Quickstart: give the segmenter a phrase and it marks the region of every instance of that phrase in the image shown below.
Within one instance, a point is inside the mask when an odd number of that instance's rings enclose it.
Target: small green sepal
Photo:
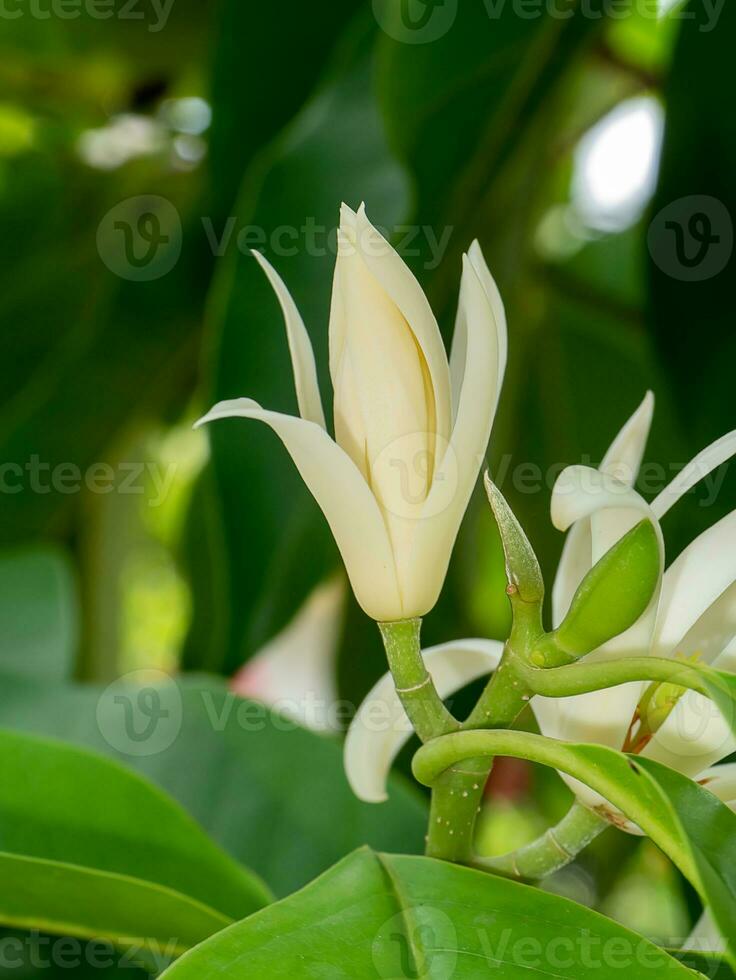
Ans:
[[[553,635],[556,646],[575,657],[583,656],[630,628],[641,616],[649,606],[659,581],[661,570],[660,546],[653,525],[649,520],[643,520],[617,542],[596,564],[584,578],[573,598],[568,614]]]

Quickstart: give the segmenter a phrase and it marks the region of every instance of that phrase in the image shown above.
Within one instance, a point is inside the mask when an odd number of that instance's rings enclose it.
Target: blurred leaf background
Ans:
[[[371,219],[388,231],[426,289],[450,342],[463,249],[479,237],[507,304],[512,358],[489,456],[493,473],[527,528],[550,582],[562,542],[548,520],[549,490],[562,465],[596,461],[649,387],[658,404],[643,492],[650,497],[705,443],[734,427],[731,375],[734,353],[732,217],[736,211],[736,124],[731,110],[736,11],[732,5],[636,0],[612,9],[604,0],[547,4],[401,0],[250,4],[237,0],[185,0],[66,4],[40,1],[0,15],[0,219],[3,225],[0,454],[0,670],[8,679],[0,710],[1,723],[83,738],[68,718],[89,695],[70,681],[103,685],[140,668],[231,677],[289,623],[316,587],[334,575],[340,563],[324,521],[272,433],[242,422],[193,433],[192,421],[215,400],[247,395],[274,409],[293,411],[296,405],[280,310],[248,250],[262,248],[290,286],[313,339],[327,402],[327,321],[339,204],[366,202]],[[553,885],[655,937],[683,934],[697,910],[681,880],[650,845],[608,834],[613,862],[596,847]],[[465,635],[504,636],[508,618],[499,548],[488,509],[478,494],[465,520],[442,601],[425,622],[427,643]],[[489,847],[503,849],[545,827],[566,805],[557,779],[501,766],[483,832]],[[342,614],[336,666],[341,697],[355,704],[383,669],[377,633],[350,598]],[[722,468],[718,496],[699,488],[666,520],[670,555],[728,510],[734,485]],[[194,805],[203,787],[183,789],[167,776],[162,783]],[[277,886],[286,891],[302,882],[279,871]],[[632,899],[650,918],[631,922]],[[238,835],[229,829],[218,836],[233,849]],[[337,855],[310,863],[314,873]]]

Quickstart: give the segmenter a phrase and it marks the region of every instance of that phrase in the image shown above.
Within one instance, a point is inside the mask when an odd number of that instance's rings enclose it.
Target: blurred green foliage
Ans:
[[[538,17],[521,16],[517,4],[462,0],[447,31],[428,43],[408,43],[397,2],[244,4],[243,0],[174,0],[170,5],[116,0],[103,19],[82,0],[68,17],[41,0],[0,16],[0,217],[4,250],[0,271],[0,398],[0,670],[18,685],[70,676],[105,682],[134,667],[173,667],[230,676],[289,621],[312,589],[339,565],[323,519],[273,435],[247,423],[228,423],[203,437],[187,431],[197,412],[219,398],[247,395],[276,410],[294,410],[295,401],[280,311],[248,249],[262,247],[294,292],[324,370],[338,204],[366,201],[372,220],[391,231],[432,300],[447,341],[451,338],[462,250],[479,237],[505,298],[510,326],[510,366],[489,456],[494,477],[518,515],[550,581],[563,540],[549,523],[549,493],[555,472],[570,462],[596,462],[649,387],[658,403],[649,457],[670,475],[708,441],[733,427],[730,368],[734,356],[732,218],[736,211],[736,124],[731,110],[736,10],[727,3],[714,25],[696,0],[656,19],[653,4],[633,4],[614,19],[605,3],[569,4],[569,19],[540,4]],[[581,144],[610,113],[642,95],[664,110],[665,127],[654,195],[617,224],[600,227],[575,193],[583,174]],[[467,514],[442,600],[425,624],[427,643],[465,635],[503,636],[508,620],[499,541],[480,493]],[[377,632],[350,599],[339,660],[340,691],[355,702],[384,668]],[[728,508],[728,478],[716,500],[692,494],[666,524],[673,552]],[[670,207],[692,258],[702,232],[718,236],[699,268],[681,261],[661,226]],[[152,279],[130,258],[114,219],[127,224],[139,254],[163,244],[168,272]],[[4,694],[3,724],[49,727],[22,697],[17,714]],[[635,139],[619,148],[608,174],[627,173],[641,148]],[[615,885],[596,867],[610,911],[623,907]],[[182,225],[165,222],[171,205]],[[279,887],[294,885],[281,867]]]

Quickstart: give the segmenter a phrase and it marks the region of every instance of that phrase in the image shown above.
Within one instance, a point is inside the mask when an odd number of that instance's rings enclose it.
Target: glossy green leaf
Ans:
[[[351,855],[301,892],[226,930],[181,958],[163,975],[169,980],[197,980],[223,974],[235,980],[257,977],[267,980],[291,980],[296,977],[328,977],[364,980],[427,977],[460,980],[490,976],[513,980],[522,976],[618,979],[624,969],[632,980],[652,975],[673,980],[693,975],[652,943],[590,910],[553,895],[491,875],[427,858],[380,855],[365,849]]]
[[[3,625],[0,640],[0,672],[29,675],[40,680],[62,680],[70,676],[76,651],[78,635],[78,614],[76,590],[70,560],[61,552],[45,546],[3,553],[0,557],[0,621]]]
[[[389,802],[379,807],[360,803],[348,786],[343,769],[341,742],[307,732],[262,707],[234,696],[215,680],[189,679],[176,686],[171,681],[147,686],[144,697],[134,686],[115,684],[104,692],[95,687],[36,685],[18,680],[0,684],[0,724],[63,738],[101,751],[143,774],[178,800],[226,850],[260,875],[279,896],[295,890],[363,843],[385,850],[419,853],[423,850],[427,811],[418,793],[402,779],[392,781]],[[192,853],[202,850],[186,844],[187,858],[172,862],[177,878],[161,882],[186,891],[188,881],[199,877]],[[171,835],[154,827],[148,831],[167,848]],[[61,851],[42,855],[68,861],[70,854]],[[195,891],[191,895],[205,902],[212,896]],[[131,740],[130,732],[138,732],[139,741]],[[38,833],[41,846],[46,836]]]
[[[215,918],[239,918],[266,904],[270,896],[261,882],[218,848],[179,805],[148,781],[106,758],[62,743],[7,731],[0,733],[0,755],[4,777],[0,785],[0,844],[3,850],[20,858],[37,859],[85,868],[109,876],[125,876],[181,893],[188,901],[212,907],[211,925]]]
[[[692,780],[652,760],[622,753],[597,745],[566,743],[522,732],[488,731],[466,731],[441,737],[422,747],[414,758],[414,773],[423,784],[430,785],[450,766],[463,759],[508,755],[537,762],[560,770],[590,786],[641,828],[670,858],[699,892],[728,943],[732,962],[736,962],[736,940],[733,935],[736,922],[736,815],[711,793]]]
[[[121,874],[113,874],[65,863],[0,853],[0,871],[4,886],[0,895],[0,922],[6,926],[19,926],[53,932],[84,939],[104,938],[119,947],[140,950],[164,951],[170,956],[179,955],[230,924],[232,919],[174,890]]]
[[[594,566],[583,579],[572,600],[569,611],[554,634],[556,642],[565,652],[578,657],[588,653],[632,626],[649,606],[660,576],[660,549],[653,526],[650,521],[642,521],[615,544]]]

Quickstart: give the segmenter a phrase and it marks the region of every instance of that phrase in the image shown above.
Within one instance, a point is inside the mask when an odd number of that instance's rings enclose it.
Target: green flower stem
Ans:
[[[670,683],[692,690],[709,697],[713,696],[713,686],[718,686],[718,673],[705,667],[686,664],[681,661],[650,657],[638,657],[605,662],[581,663],[547,669],[539,669],[522,665],[521,670],[524,680],[535,694],[551,697],[563,697],[605,689],[633,681],[649,681]]]
[[[422,657],[420,641],[421,618],[379,624],[389,666],[398,695],[415,731],[422,742],[459,729],[459,724],[444,705],[427,670]]]
[[[461,765],[449,767],[433,785],[427,855],[459,863],[472,863],[474,830],[486,782],[492,767],[492,760],[487,758],[467,758]],[[500,664],[474,710],[459,730],[468,729],[506,727],[511,725],[526,703],[525,690],[514,668],[515,662],[511,648],[507,646]]]
[[[520,880],[533,881],[540,880],[566,866],[605,829],[611,825],[591,810],[576,801],[562,820],[538,839],[519,849],[497,857],[476,857],[472,864],[480,869]]]
[[[492,758],[471,759],[463,760],[462,766],[453,766],[440,776],[433,788],[427,851],[428,855],[459,863],[473,863],[474,829],[485,786],[493,764]],[[514,607],[514,624],[500,664],[467,720],[459,728],[465,730],[508,728],[512,725],[531,697],[531,691],[522,674],[523,659],[536,642],[541,632],[541,624],[536,603],[527,605],[516,592],[510,596]]]

